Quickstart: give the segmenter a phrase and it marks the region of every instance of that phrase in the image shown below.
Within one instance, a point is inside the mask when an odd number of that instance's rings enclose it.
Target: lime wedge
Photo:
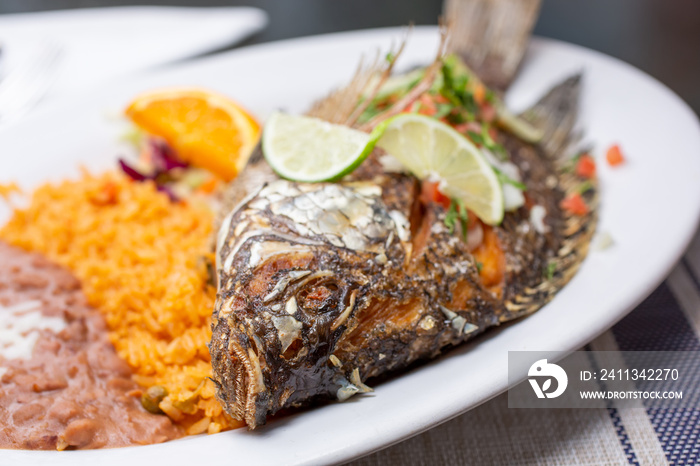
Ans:
[[[319,119],[276,112],[268,120],[263,131],[262,144],[264,156],[274,171],[282,177],[293,181],[308,182],[334,181],[341,178],[354,170],[367,157],[374,147],[377,137],[345,126],[332,124]]]
[[[461,200],[467,208],[471,210],[485,223],[495,225],[502,221],[504,213],[504,201],[502,187],[494,171],[482,153],[472,142],[449,126],[435,119],[417,114],[402,114],[385,121],[377,131],[381,136],[376,144],[396,158],[411,172],[420,179],[427,179],[440,182],[440,190],[447,196]]]

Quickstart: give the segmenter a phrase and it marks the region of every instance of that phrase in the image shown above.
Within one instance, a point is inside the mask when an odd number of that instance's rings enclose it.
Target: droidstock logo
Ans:
[[[529,381],[538,398],[555,398],[561,395],[566,389],[568,382],[568,378],[566,372],[559,366],[555,364],[547,362],[547,359],[541,359],[532,364],[528,372]],[[549,391],[552,387],[552,379],[556,380],[556,386],[553,391]],[[537,381],[542,379],[542,385]]]

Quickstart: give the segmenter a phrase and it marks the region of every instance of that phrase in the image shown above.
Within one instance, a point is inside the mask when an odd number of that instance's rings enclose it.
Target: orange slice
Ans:
[[[182,159],[196,166],[207,169],[227,181],[233,179],[243,167],[259,138],[260,132],[260,125],[251,115],[238,104],[227,97],[213,92],[198,89],[180,88],[172,88],[153,91],[137,96],[126,109],[126,115],[138,126],[148,133],[161,137],[166,140]]]

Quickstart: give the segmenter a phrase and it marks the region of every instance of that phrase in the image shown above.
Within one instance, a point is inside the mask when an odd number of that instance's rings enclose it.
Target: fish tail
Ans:
[[[537,18],[541,0],[445,0],[444,13],[451,32],[448,52],[458,54],[466,63],[489,87],[502,91],[508,87],[515,75],[524,56],[530,35]]]
[[[519,116],[540,131],[542,135],[539,144],[549,157],[558,157],[570,155],[570,151],[578,142],[578,135],[574,131],[577,120],[582,79],[582,74],[578,73],[566,79],[548,91],[541,99]]]

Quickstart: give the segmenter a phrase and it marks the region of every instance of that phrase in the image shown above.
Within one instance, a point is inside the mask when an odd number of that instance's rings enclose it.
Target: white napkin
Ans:
[[[267,16],[261,9],[244,7],[212,8],[192,8],[137,6],[68,10],[21,14],[0,15],[0,44],[2,48],[0,59],[0,72],[9,72],[13,66],[32,54],[46,42],[57,44],[61,50],[55,80],[45,101],[55,96],[82,90],[107,78],[112,78],[149,67],[186,58],[238,42],[267,25]]]

